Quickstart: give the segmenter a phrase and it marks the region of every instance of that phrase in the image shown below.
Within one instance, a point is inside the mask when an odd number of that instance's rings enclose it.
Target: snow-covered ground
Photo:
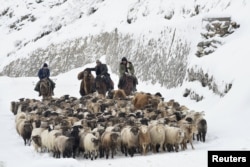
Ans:
[[[247,129],[250,125],[250,121],[248,121],[250,115],[248,99],[249,101],[250,88],[248,88],[249,82],[245,81],[236,83],[230,92],[223,98],[219,98],[208,91],[207,98],[198,103],[185,99],[181,95],[180,89],[168,90],[157,85],[152,85],[140,82],[138,86],[138,91],[142,91],[154,93],[161,92],[166,100],[174,99],[192,109],[199,111],[205,111],[208,124],[207,142],[203,143],[195,141],[194,143],[195,151],[189,145],[187,150],[176,153],[168,152],[154,154],[150,153],[145,156],[137,155],[132,158],[121,155],[114,156],[114,159],[99,159],[92,161],[81,158],[71,159],[55,159],[48,153],[36,153],[32,146],[24,146],[22,138],[17,133],[15,129],[14,116],[10,110],[10,101],[17,101],[21,97],[40,99],[37,94],[33,89],[38,78],[30,78],[26,77],[20,78],[10,78],[5,76],[0,78],[1,91],[0,102],[1,109],[0,116],[1,119],[0,124],[2,134],[0,140],[0,164],[10,167],[23,166],[29,167],[50,166],[52,167],[93,166],[161,166],[171,165],[172,166],[207,166],[207,154],[208,150],[250,150],[250,136]],[[56,82],[55,97],[60,97],[66,94],[79,98],[80,96],[78,92],[80,83],[77,79],[77,75],[84,67],[51,78]],[[111,77],[117,84],[118,78],[116,75],[112,74]],[[94,65],[90,63],[87,67]]]

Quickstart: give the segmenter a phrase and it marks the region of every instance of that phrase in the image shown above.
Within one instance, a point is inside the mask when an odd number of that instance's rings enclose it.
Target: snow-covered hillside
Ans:
[[[106,54],[106,62],[111,66],[111,71],[117,74],[118,70],[118,63],[124,55],[134,62],[138,78],[144,81],[151,81],[152,84],[158,83],[168,88],[172,88],[182,84],[186,80],[203,82],[205,80],[211,80],[204,83],[215,93],[223,96],[224,92],[228,92],[228,87],[231,87],[233,79],[216,78],[213,72],[200,66],[199,62],[206,58],[197,58],[196,53],[198,49],[197,45],[204,40],[204,36],[200,36],[207,30],[207,22],[203,20],[210,18],[221,18],[226,17],[230,18],[230,22],[235,22],[243,28],[245,23],[242,19],[247,13],[247,2],[243,0],[239,1],[228,0],[220,1],[216,0],[206,1],[189,0],[184,2],[182,1],[147,1],[130,0],[126,1],[108,0],[81,1],[53,0],[46,1],[40,0],[35,1],[29,0],[23,1],[4,1],[0,8],[0,28],[1,38],[0,43],[3,48],[0,54],[0,74],[14,77],[27,76],[36,76],[37,69],[45,62],[49,63],[52,75],[57,75],[92,62]],[[230,25],[229,30],[230,35],[221,37],[217,34],[210,42],[214,47],[205,45],[204,53],[220,49],[220,46],[234,41],[232,35],[237,30]],[[193,95],[195,100],[204,98],[192,89],[187,88]],[[221,27],[226,26],[223,22]],[[241,12],[237,12],[240,7]]]
[[[0,0],[0,43],[1,47],[0,58],[0,104],[1,108],[0,117],[0,126],[4,135],[0,139],[0,166],[59,166],[149,166],[207,166],[207,150],[250,150],[248,129],[250,125],[249,118],[250,83],[249,54],[250,24],[248,20],[250,8],[250,2],[246,0],[167,0],[92,0],[21,0]],[[49,64],[52,74],[52,78],[57,84],[55,94],[56,98],[66,94],[78,97],[79,82],[76,77],[78,72],[87,67],[94,66],[97,57],[108,64],[111,77],[117,86],[118,78],[118,65],[122,56],[125,56],[134,63],[137,76],[139,80],[138,91],[151,92],[161,92],[166,100],[174,99],[192,109],[199,111],[205,111],[208,124],[207,143],[194,142],[195,150],[190,149],[176,153],[169,153],[151,154],[144,157],[139,155],[133,158],[119,156],[112,160],[99,159],[93,162],[89,160],[79,159],[64,159],[56,160],[49,154],[36,154],[32,147],[25,147],[22,140],[17,134],[14,127],[14,117],[9,108],[11,101],[17,101],[20,97],[31,98],[39,98],[33,90],[34,86],[38,79],[34,78],[38,70],[45,61]],[[220,27],[215,35],[213,30],[219,23]],[[227,34],[221,34],[226,26]],[[230,20],[229,24],[222,19]]]

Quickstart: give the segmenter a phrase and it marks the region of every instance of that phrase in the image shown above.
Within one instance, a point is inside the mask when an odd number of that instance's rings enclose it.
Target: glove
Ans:
[[[125,72],[125,75],[128,75],[128,72]]]
[[[104,75],[101,75],[101,78],[104,78]]]

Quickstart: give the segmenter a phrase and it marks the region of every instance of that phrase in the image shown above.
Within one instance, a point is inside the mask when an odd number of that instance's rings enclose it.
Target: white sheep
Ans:
[[[194,149],[193,142],[193,137],[196,133],[197,135],[197,128],[196,124],[191,124],[187,123],[189,124],[184,124],[180,125],[180,128],[184,130],[184,139],[182,145],[183,148],[186,149],[187,149],[187,143],[189,142],[192,148],[193,149]]]
[[[55,145],[55,141],[57,136],[62,135],[62,130],[61,129],[59,130],[52,130],[49,132],[47,137],[48,137],[47,143],[48,142],[47,146],[48,150],[54,152]]]
[[[62,154],[63,158],[67,157],[69,158],[73,156],[73,151],[74,141],[75,141],[74,137],[67,137],[63,135],[59,136],[58,135],[55,139],[54,148],[54,154],[53,156],[57,158],[60,158]]]
[[[79,133],[79,151],[84,153],[85,152],[84,139],[87,134],[91,132],[91,129],[88,127],[81,129]]]
[[[41,152],[45,152],[46,149],[48,152],[48,138],[49,130],[47,129],[45,130],[41,133]]]
[[[42,145],[41,136],[42,132],[46,129],[44,128],[35,128],[32,130],[31,137],[32,142],[31,142],[35,150],[35,151],[40,152],[42,152]]]
[[[165,128],[163,124],[156,124],[158,125],[154,125],[149,128],[150,135],[151,139],[151,143],[152,147],[154,153],[159,152],[158,148],[157,147],[158,144],[160,146],[160,150],[163,151],[163,149],[165,141]]]
[[[84,141],[85,154],[86,158],[90,157],[92,161],[95,157],[95,160],[98,156],[99,144],[100,140],[95,136],[91,133],[87,133],[84,138],[84,139],[83,143]]]
[[[26,118],[26,114],[23,112],[18,112],[15,117],[15,123],[17,123],[17,121],[21,119],[25,119]]]
[[[168,151],[174,151],[174,149],[177,153],[179,149],[179,145],[183,142],[184,136],[185,135],[183,130],[181,128],[177,127],[173,127],[166,125],[165,126],[165,144],[167,147]]]
[[[19,135],[23,138],[25,146],[26,144],[30,145],[31,141],[32,126],[31,122],[25,119],[21,119],[21,118],[17,120],[16,125],[16,129]]]
[[[124,127],[121,131],[121,150],[125,155],[126,157],[128,152],[132,158],[133,157],[135,152],[136,152],[136,150],[139,146],[138,139],[139,141],[138,136],[139,128],[135,126],[126,126],[128,127]]]
[[[41,145],[41,151],[44,152],[45,152],[46,148],[48,152],[49,150],[49,136],[48,138],[49,134],[49,132],[54,128],[52,126],[48,126],[48,128],[41,132],[41,143],[42,147]]]

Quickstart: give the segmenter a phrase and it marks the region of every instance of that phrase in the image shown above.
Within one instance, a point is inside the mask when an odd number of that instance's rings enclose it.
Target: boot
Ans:
[[[113,90],[114,88],[114,86],[112,80],[110,78],[110,89]]]
[[[94,83],[94,86],[93,86],[91,91],[92,93],[96,91],[96,87]]]
[[[118,88],[121,89],[122,86],[121,79],[120,77],[118,84]]]
[[[39,83],[38,81],[34,89],[34,90],[39,92]]]
[[[136,86],[137,85],[134,85],[132,91],[135,92],[137,91]]]
[[[108,81],[107,83],[107,90],[110,91],[111,89],[110,83]]]
[[[96,92],[96,81],[95,79],[92,89],[92,93]]]
[[[56,85],[56,83],[52,81],[52,85],[53,91]]]

